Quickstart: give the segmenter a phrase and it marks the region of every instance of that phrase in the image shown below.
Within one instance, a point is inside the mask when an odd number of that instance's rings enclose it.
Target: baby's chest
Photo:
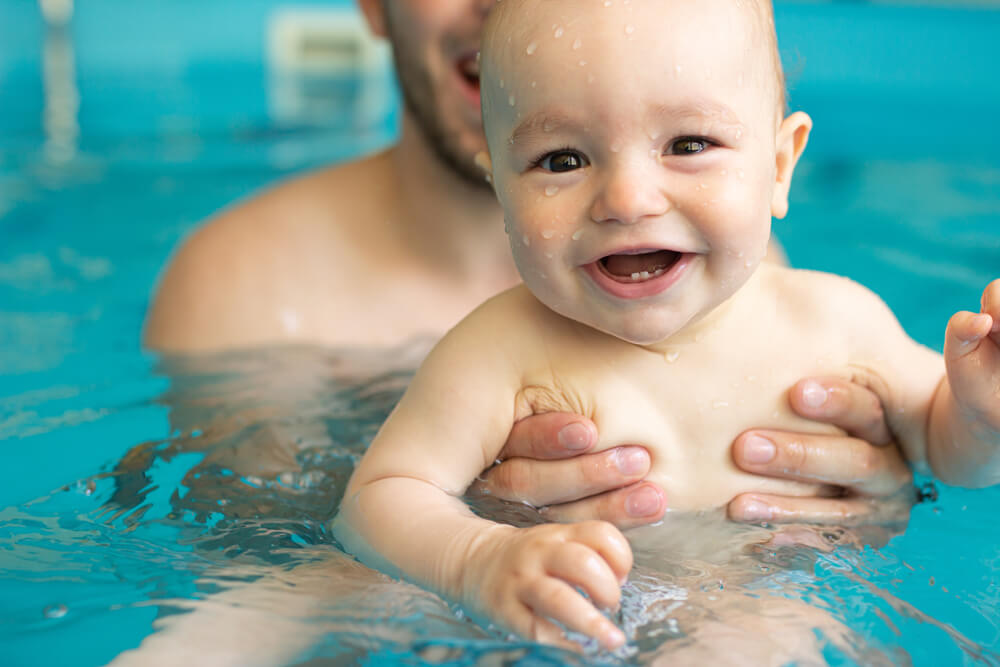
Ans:
[[[717,353],[708,358],[683,349],[666,352],[661,361],[647,358],[641,363],[626,357],[616,363],[587,369],[554,366],[553,382],[542,390],[536,386],[533,412],[566,411],[581,413],[594,420],[600,434],[598,450],[629,444],[646,446],[652,458],[651,478],[667,491],[673,507],[699,508],[716,506],[745,491],[807,493],[756,479],[738,470],[732,461],[731,446],[737,435],[752,427],[832,434],[837,429],[797,417],[788,405],[788,390],[796,381],[813,374],[846,375],[846,357],[792,352],[775,361],[760,354]]]

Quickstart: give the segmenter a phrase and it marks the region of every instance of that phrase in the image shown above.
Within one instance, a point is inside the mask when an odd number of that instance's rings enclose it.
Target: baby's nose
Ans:
[[[643,167],[615,169],[608,177],[593,203],[590,217],[596,222],[615,222],[621,224],[633,224],[649,217],[661,216],[671,209],[671,201],[664,190],[662,182]]]

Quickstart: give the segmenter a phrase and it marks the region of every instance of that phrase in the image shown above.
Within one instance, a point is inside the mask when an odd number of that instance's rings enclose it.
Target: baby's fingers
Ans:
[[[985,289],[981,301],[981,313],[990,315],[993,321],[991,335],[992,339],[1000,347],[1000,279],[996,279],[989,284]]]
[[[626,643],[624,633],[603,615],[568,583],[552,577],[546,577],[540,584],[529,587],[524,593],[523,602],[534,611],[536,615],[550,618],[560,623],[568,629],[596,639],[604,648],[612,650]],[[534,633],[528,632],[529,637]]]
[[[573,534],[576,541],[597,552],[600,557],[613,574],[613,580],[623,583],[631,570],[633,562],[633,555],[627,539],[615,526],[603,521],[584,521],[572,525]]]
[[[547,574],[562,580],[574,587],[585,592],[598,608],[614,609],[618,607],[621,593],[619,579],[604,560],[590,548],[578,543],[571,542],[563,545],[557,550],[547,556],[544,565]]]
[[[580,646],[566,638],[563,630],[522,603],[518,602],[518,610],[513,614],[508,616],[504,624],[512,631],[518,635],[540,643],[554,646],[579,653]]]
[[[966,311],[961,311],[952,316],[947,326],[945,339],[944,354],[946,362],[950,364],[958,361],[976,351],[983,339],[991,333],[995,322],[994,318],[986,313],[973,313]]]

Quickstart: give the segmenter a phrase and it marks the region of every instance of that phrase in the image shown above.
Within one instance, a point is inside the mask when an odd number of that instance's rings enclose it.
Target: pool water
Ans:
[[[779,647],[815,643],[787,660],[831,664],[1000,665],[1000,543],[993,520],[1000,489],[970,491],[938,485],[939,496],[880,526],[860,531],[803,530],[810,547],[774,539],[767,528],[730,526],[713,516],[668,518],[668,527],[636,534],[637,562],[619,618],[631,641],[619,654],[576,654],[510,641],[421,589],[372,574],[339,552],[327,528],[353,465],[406,385],[430,341],[416,341],[393,350],[334,350],[300,346],[161,360],[139,348],[139,329],[157,271],[182,236],[213,211],[297,169],[373,150],[392,140],[396,112],[358,118],[348,103],[366,83],[349,78],[326,82],[343,107],[330,121],[275,119],[261,91],[267,67],[248,55],[228,69],[218,53],[181,69],[145,62],[116,69],[116,45],[94,49],[84,38],[95,25],[115,27],[113,7],[79,8],[75,33],[46,34],[26,4],[0,0],[0,262],[0,432],[5,483],[0,488],[0,644],[6,665],[101,665],[148,638],[184,635],[171,649],[256,648],[230,664],[595,664],[648,663],[662,657],[693,665],[782,658]],[[1000,86],[990,68],[999,60],[1000,11],[820,4],[779,4],[777,18],[795,106],[812,112],[817,130],[796,176],[790,216],[775,227],[794,265],[844,273],[881,293],[914,338],[939,350],[945,323],[956,309],[976,309],[982,288],[1000,272],[1000,134],[989,123],[1000,114]],[[531,509],[477,500],[478,511],[520,524],[538,520]],[[254,1],[232,27],[219,23],[222,43],[261,14],[268,4]],[[81,100],[71,121],[47,109],[52,99],[74,99]],[[165,14],[160,29],[183,25],[164,2],[152,5]],[[297,643],[279,651],[272,645],[291,636]],[[242,636],[232,626],[257,629]]]

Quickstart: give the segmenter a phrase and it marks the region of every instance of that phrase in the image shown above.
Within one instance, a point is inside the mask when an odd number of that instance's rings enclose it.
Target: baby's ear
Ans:
[[[778,130],[776,140],[776,166],[775,185],[772,198],[771,213],[776,218],[784,218],[788,210],[788,196],[794,170],[799,158],[805,149],[812,126],[812,119],[803,112],[795,112],[784,119]]]
[[[488,183],[492,183],[492,162],[488,152],[489,151],[483,150],[476,153],[474,157],[474,162],[483,172]]]

